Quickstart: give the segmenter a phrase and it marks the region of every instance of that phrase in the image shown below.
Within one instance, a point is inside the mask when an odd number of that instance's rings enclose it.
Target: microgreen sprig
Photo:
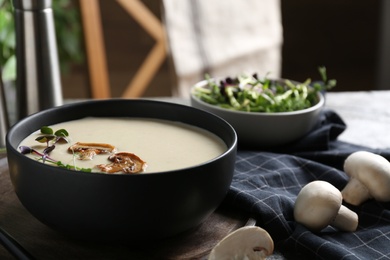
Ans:
[[[37,137],[35,140],[39,142],[44,143],[46,142],[49,147],[49,141],[53,141],[53,144],[60,142],[70,143],[69,142],[68,138],[69,134],[65,129],[60,129],[55,132],[49,127],[45,126],[42,127],[41,127],[40,131],[43,135]]]
[[[20,146],[19,148],[21,153],[24,154],[31,154],[36,155],[42,158],[42,161],[45,162],[46,160],[53,163],[56,163],[57,161],[51,158],[50,158],[48,154],[42,153],[28,146]]]
[[[69,133],[64,129],[57,130],[53,135],[53,129],[47,126],[42,126],[44,127],[41,127],[40,131],[43,135],[38,136],[35,140],[41,143],[46,143],[47,147],[43,150],[42,161],[45,162],[47,158],[51,151],[55,150],[55,144],[59,142],[63,142],[68,143],[69,141],[67,138],[68,135],[69,137]]]
[[[46,163],[50,163],[59,167],[68,169],[81,171],[86,172],[91,172],[91,169],[89,168],[80,168],[73,165],[65,164],[64,164],[60,161],[58,161],[50,157],[47,152],[51,149],[55,149],[53,148],[45,148],[43,153],[40,152],[35,149],[32,148],[27,146],[20,146],[19,148],[22,154],[32,154],[38,156],[40,161],[41,159],[43,163],[48,162]]]
[[[53,159],[49,155],[56,147],[56,143],[69,143],[68,137],[69,133],[64,129],[60,129],[55,132],[49,127],[43,126],[40,130],[42,135],[38,136],[35,140],[41,143],[46,143],[46,147],[44,148],[42,152],[37,151],[37,150],[27,146],[20,146],[19,148],[22,154],[31,154],[36,156],[44,163],[46,162],[57,166],[63,168],[87,172],[91,172],[93,170],[89,168],[79,168],[74,165],[64,164],[60,161]]]

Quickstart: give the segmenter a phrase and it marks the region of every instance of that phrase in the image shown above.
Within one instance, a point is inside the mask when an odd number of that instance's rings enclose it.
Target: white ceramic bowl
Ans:
[[[210,112],[224,119],[232,125],[236,131],[238,136],[238,143],[242,145],[259,148],[272,148],[289,144],[303,137],[310,132],[317,122],[321,111],[324,105],[325,101],[323,94],[319,92],[319,99],[318,103],[309,108],[297,111],[289,112],[276,112],[272,113],[262,112],[250,112],[238,111],[222,108],[218,106],[212,105],[203,101],[194,95],[194,89],[200,87],[207,87],[207,81],[205,80],[194,85],[191,90],[191,105],[196,108]]]

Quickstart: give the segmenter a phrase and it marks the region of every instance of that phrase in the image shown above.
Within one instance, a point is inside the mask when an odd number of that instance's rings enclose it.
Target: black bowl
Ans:
[[[206,219],[222,202],[231,184],[237,148],[237,137],[233,128],[224,120],[210,113],[187,106],[164,102],[144,100],[111,99],[107,100],[79,102],[39,112],[28,117],[15,124],[9,131],[6,138],[7,152],[11,180],[18,198],[29,212],[39,220],[54,229],[69,235],[81,238],[124,238],[137,241],[159,239],[171,236],[196,226]],[[147,174],[117,175],[77,172],[43,164],[27,157],[18,151],[18,144],[31,133],[43,126],[83,118],[88,116],[101,117],[134,117],[153,118],[179,121],[206,129],[220,137],[227,144],[228,150],[218,157],[200,165],[171,171]]]

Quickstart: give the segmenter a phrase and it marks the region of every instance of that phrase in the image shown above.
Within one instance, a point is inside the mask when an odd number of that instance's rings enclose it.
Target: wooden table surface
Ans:
[[[210,216],[204,223],[197,227],[176,237],[157,242],[151,242],[140,245],[136,245],[127,241],[85,241],[72,239],[64,236],[52,230],[34,218],[21,204],[13,190],[11,182],[9,177],[8,166],[5,154],[0,154],[0,227],[14,238],[29,252],[37,259],[201,259],[207,256],[212,247],[226,235],[232,231],[247,224],[249,218],[238,213],[227,210],[222,207]],[[14,259],[12,255],[0,245],[0,259]]]
[[[359,92],[332,92],[327,94],[326,106],[334,110],[343,118],[347,125],[346,131],[339,136],[340,140],[373,148],[390,148],[390,91],[361,91]]]
[[[127,241],[85,241],[70,239],[52,230],[34,218],[23,206],[19,201],[13,190],[9,176],[6,156],[3,152],[0,156],[0,226],[12,236],[37,259],[205,259],[211,248],[226,235],[233,230],[246,224],[249,217],[222,207],[209,217],[202,225],[175,237],[158,242],[136,245]],[[329,93],[326,102],[326,106],[333,109],[340,114],[347,124],[348,128],[339,138],[344,141],[376,148],[390,148],[390,109],[388,105],[390,101],[390,91],[375,91],[373,92],[351,92]],[[0,246],[0,259],[15,259],[7,250]],[[278,259],[283,257],[277,253],[271,258]],[[184,102],[181,100],[173,100],[173,102]]]

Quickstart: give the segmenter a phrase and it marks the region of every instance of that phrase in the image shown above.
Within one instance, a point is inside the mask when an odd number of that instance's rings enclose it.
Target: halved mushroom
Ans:
[[[246,226],[236,230],[228,235],[219,242],[212,250],[209,256],[208,260],[231,259],[264,259],[268,256],[272,254],[274,249],[274,243],[271,237],[267,231],[257,226]]]
[[[106,154],[115,152],[116,148],[113,146],[109,144],[101,143],[87,143],[77,142],[69,147],[68,150],[70,152],[78,155],[78,159],[83,160],[92,160],[96,154]]]
[[[145,161],[144,161],[136,155],[132,153],[126,152],[119,152],[109,156],[109,160],[113,162],[109,164],[103,164],[97,165],[97,166],[101,171],[109,173],[123,172],[126,173],[137,173],[142,172],[146,169],[147,165]]]

